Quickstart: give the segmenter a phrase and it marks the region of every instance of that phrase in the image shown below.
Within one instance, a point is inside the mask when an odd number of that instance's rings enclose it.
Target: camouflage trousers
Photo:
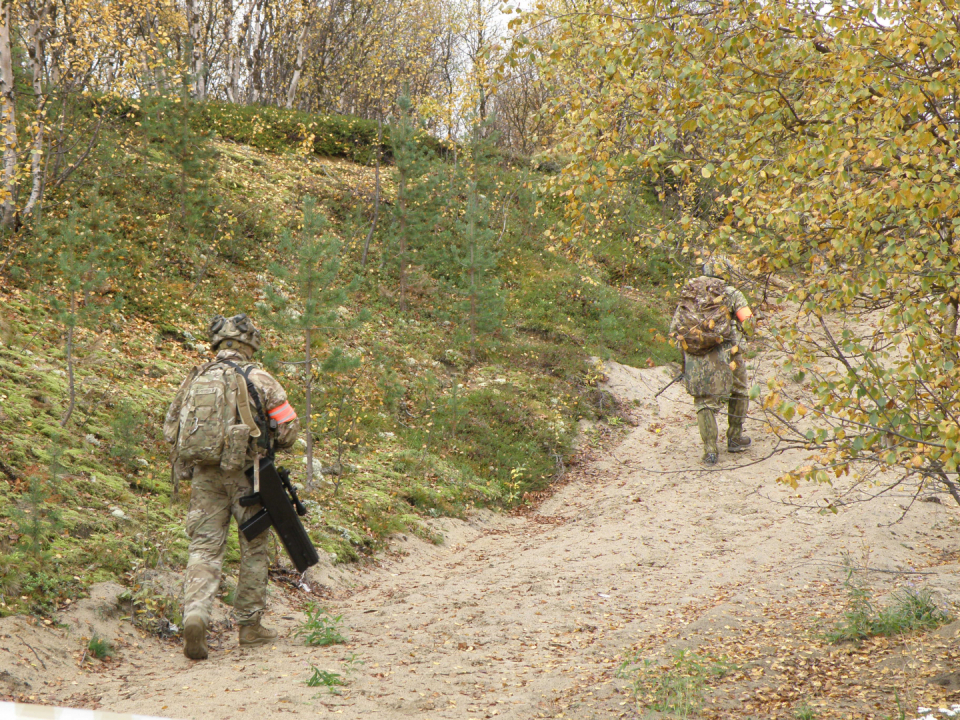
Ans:
[[[238,526],[258,512],[261,506],[241,507],[238,499],[253,492],[251,484],[243,472],[226,472],[217,467],[197,467],[193,475],[190,505],[186,521],[186,531],[190,540],[184,592],[184,616],[199,615],[208,626],[213,602],[219,585],[231,515],[236,519]],[[241,561],[234,603],[235,614],[239,625],[257,624],[265,608],[269,561],[268,552],[268,532],[264,532],[252,541],[248,541],[238,529]]]
[[[729,398],[725,396],[713,395],[694,395],[694,407],[697,412],[703,409],[709,409],[716,413],[720,411],[730,398],[748,398],[747,381],[747,369],[745,361],[735,362],[736,367],[732,372],[733,381],[732,390]]]

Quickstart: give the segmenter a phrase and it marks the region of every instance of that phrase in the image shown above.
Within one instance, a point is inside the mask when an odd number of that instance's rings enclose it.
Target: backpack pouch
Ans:
[[[180,414],[180,430],[178,440],[178,456],[181,463],[192,466],[219,465],[224,443],[225,433],[224,410],[226,399],[222,373],[214,373],[203,374],[194,381],[188,393]]]
[[[221,470],[232,472],[244,470],[248,464],[248,456],[250,436],[250,429],[245,423],[228,426],[220,462]]]

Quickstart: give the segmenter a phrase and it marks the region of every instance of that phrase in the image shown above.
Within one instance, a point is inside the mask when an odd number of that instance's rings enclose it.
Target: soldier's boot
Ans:
[[[730,397],[728,404],[728,417],[727,446],[728,452],[735,453],[744,452],[751,444],[751,438],[743,434],[743,424],[747,413],[749,397]]]
[[[208,658],[208,649],[206,635],[207,630],[206,625],[200,616],[196,615],[190,615],[185,619],[183,628],[184,650],[184,655],[188,658],[195,660],[202,660]]]
[[[705,452],[702,459],[705,464],[709,465],[713,465],[717,463],[718,457],[717,438],[718,440],[718,428],[715,416],[714,411],[708,408],[703,408],[697,412],[697,419],[700,435],[703,442]]]
[[[268,644],[276,640],[278,636],[278,632],[272,629],[266,628],[261,625],[258,619],[254,624],[241,626],[239,630],[239,645],[243,647],[254,647]]]

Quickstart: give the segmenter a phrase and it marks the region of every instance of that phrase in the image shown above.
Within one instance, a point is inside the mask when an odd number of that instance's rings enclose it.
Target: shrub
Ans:
[[[99,660],[103,660],[107,658],[115,656],[115,650],[109,642],[95,634],[89,641],[87,648],[88,653]]]

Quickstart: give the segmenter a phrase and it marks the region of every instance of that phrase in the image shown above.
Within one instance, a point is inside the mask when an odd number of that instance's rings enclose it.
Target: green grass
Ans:
[[[345,686],[347,683],[343,675],[335,672],[323,670],[311,665],[313,672],[311,676],[307,679],[306,684],[309,687],[326,687],[332,693],[336,693],[337,686]]]
[[[346,637],[341,633],[342,615],[333,616],[325,609],[311,602],[305,609],[305,620],[295,632],[294,637],[303,637],[305,645],[314,646],[326,646],[346,642]]]
[[[873,604],[869,590],[864,587],[849,585],[848,607],[840,622],[826,633],[826,638],[830,643],[855,642],[877,636],[896,636],[924,630],[934,629],[951,621],[952,617],[936,604],[929,589],[902,588],[894,593],[889,604],[883,607],[877,607]]]
[[[628,679],[628,688],[639,707],[644,707],[680,718],[689,718],[698,716],[704,706],[707,690],[711,681],[719,680],[734,670],[735,666],[724,658],[708,658],[686,651],[678,651],[668,664],[660,665],[649,660],[637,658],[625,661],[618,670],[618,677]]]

